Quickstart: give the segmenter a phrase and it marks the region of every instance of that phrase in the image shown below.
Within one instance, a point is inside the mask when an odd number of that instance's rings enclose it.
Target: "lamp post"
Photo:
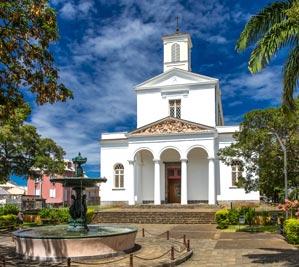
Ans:
[[[275,131],[272,131],[268,134],[274,135],[278,141],[283,152],[284,158],[283,172],[284,174],[285,192],[285,200],[289,199],[288,198],[288,187],[287,170],[287,151],[286,146],[283,142],[281,138],[279,136]],[[286,210],[286,220],[288,217],[288,213]]]

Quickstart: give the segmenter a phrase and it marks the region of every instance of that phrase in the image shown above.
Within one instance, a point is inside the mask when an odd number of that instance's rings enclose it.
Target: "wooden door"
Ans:
[[[170,164],[172,165],[168,165],[166,169],[167,171],[167,178],[166,176],[168,187],[167,185],[168,191],[168,203],[180,203],[181,199],[181,169],[180,164]]]
[[[171,203],[180,203],[181,197],[181,181],[178,179],[174,180],[169,180],[168,183],[168,202]]]

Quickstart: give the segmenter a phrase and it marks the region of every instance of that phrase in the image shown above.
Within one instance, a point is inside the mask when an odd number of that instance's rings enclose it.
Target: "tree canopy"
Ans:
[[[26,94],[33,93],[38,104],[51,103],[58,101],[64,101],[72,97],[72,92],[63,84],[58,82],[58,71],[54,64],[54,60],[49,50],[49,45],[58,39],[58,34],[55,11],[49,6],[47,0],[4,0],[0,2],[0,107],[0,119],[8,116],[15,111],[14,109],[24,104]]]
[[[245,26],[236,45],[236,50],[240,52],[255,44],[248,63],[248,67],[251,73],[256,73],[262,70],[270,61],[277,52],[279,50],[284,47],[288,47],[290,52],[284,64],[283,71],[283,102],[287,108],[295,109],[294,94],[298,85],[299,73],[299,0],[285,0],[281,1],[275,1],[267,6],[256,15],[252,16]]]
[[[291,119],[283,112],[282,108],[270,108],[268,109],[251,111],[245,115],[244,120],[240,126],[240,132],[236,132],[234,135],[236,142],[229,146],[220,150],[219,155],[220,160],[224,161],[227,165],[231,165],[235,159],[243,160],[244,176],[239,179],[239,186],[244,187],[247,191],[260,190],[261,194],[274,198],[278,191],[284,188],[283,167],[283,152],[275,136],[275,133],[282,139],[287,149],[288,163],[288,181],[290,187],[299,188],[299,121],[295,119]],[[299,118],[299,100],[295,100],[295,117]]]
[[[63,158],[64,152],[62,148],[55,144],[53,140],[46,138],[42,138],[37,132],[35,127],[23,123],[30,111],[29,107],[26,105],[16,109],[15,114],[10,116],[8,120],[6,120],[0,124],[0,183],[6,182],[11,175],[15,175],[36,177],[39,176],[41,171],[51,174],[58,174],[64,172],[64,165]]]
[[[58,101],[65,101],[72,97],[72,92],[63,84],[59,82],[58,70],[54,65],[54,59],[50,50],[50,45],[58,39],[58,32],[55,11],[49,5],[47,0],[1,0],[0,5],[0,126],[0,183],[5,182],[14,174],[24,176],[38,176],[41,172],[62,174],[64,167],[63,156],[64,150],[49,138],[42,138],[37,132],[36,128],[24,122],[30,114],[30,107],[28,101],[33,96],[37,104],[54,103]]]

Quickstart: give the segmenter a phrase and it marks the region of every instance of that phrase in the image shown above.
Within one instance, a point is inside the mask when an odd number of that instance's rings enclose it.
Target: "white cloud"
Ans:
[[[239,72],[232,74],[227,75],[222,81],[222,95],[224,99],[236,97],[241,96],[239,97],[246,96],[250,98],[255,101],[269,101],[273,104],[277,104],[280,102],[282,90],[281,66],[270,66],[265,69],[259,73],[255,74],[245,73]]]
[[[83,0],[78,3],[74,2],[76,1],[69,0],[71,1],[65,1],[61,7],[59,8],[58,9],[59,14],[65,19],[72,20],[70,19],[81,18],[87,16],[92,9],[94,4],[93,1],[85,0]],[[62,2],[58,0],[55,0],[51,2],[53,5],[57,5],[61,3],[63,3]]]
[[[67,19],[69,19],[74,18],[76,14],[76,10],[74,4],[70,2],[68,2],[63,5],[63,6],[60,10],[60,12],[62,16],[63,17]]]
[[[162,46],[161,35],[174,32],[175,28],[175,16],[180,15],[180,27],[182,31],[188,31],[195,37],[214,43],[225,44],[229,41],[224,37],[228,22],[232,19],[233,10],[222,4],[217,0],[187,1],[185,7],[178,1],[150,0],[137,1],[133,0],[112,1],[96,1],[101,6],[97,8],[94,1],[52,0],[62,18],[68,20],[80,18],[89,19],[82,28],[79,35],[61,36],[68,45],[68,57],[64,59],[60,69],[61,80],[73,90],[75,99],[64,103],[34,107],[31,120],[42,135],[52,138],[66,150],[68,158],[71,158],[79,152],[88,157],[88,162],[95,165],[99,163],[99,134],[104,131],[118,130],[122,131],[127,130],[129,120],[133,128],[136,115],[136,100],[133,86],[162,71]],[[224,87],[228,97],[230,96],[229,89],[233,88],[231,95],[238,92],[237,86],[253,89],[254,85],[252,80],[245,75],[244,77],[230,76]],[[102,4],[108,9],[113,4],[120,4],[121,13],[108,18],[100,17]],[[266,85],[261,78],[258,84]],[[261,87],[260,93],[264,92]]]

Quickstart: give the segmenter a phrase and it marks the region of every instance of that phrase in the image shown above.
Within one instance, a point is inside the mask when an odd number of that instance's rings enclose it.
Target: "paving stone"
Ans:
[[[184,233],[187,237],[191,239],[190,243],[194,253],[191,259],[181,264],[181,266],[191,267],[200,266],[243,267],[270,266],[279,267],[284,266],[299,267],[299,250],[295,247],[285,242],[282,236],[275,234],[271,234],[257,233],[253,234],[249,233],[230,233],[222,232],[213,225],[195,225],[147,224],[132,224],[139,228],[137,236],[137,243],[143,247],[135,254],[144,257],[154,257],[166,251],[169,246],[169,242],[173,242],[178,250],[177,243],[181,241]],[[35,262],[25,263],[15,257],[14,250],[14,245],[9,234],[0,238],[0,255],[6,255],[15,266],[55,266],[53,265],[45,265]],[[125,267],[129,266],[128,258],[117,262],[109,263],[110,259],[105,261],[98,261],[96,266],[106,266]],[[136,259],[134,262],[134,266],[142,267],[155,266],[161,263],[161,260],[148,262]],[[86,260],[85,264],[75,264],[71,266],[95,266],[93,261],[93,265],[88,265]],[[166,231],[170,231],[171,241],[166,240]],[[142,238],[142,228],[145,228],[146,238]],[[113,258],[114,260],[121,259],[121,256],[117,258]]]

